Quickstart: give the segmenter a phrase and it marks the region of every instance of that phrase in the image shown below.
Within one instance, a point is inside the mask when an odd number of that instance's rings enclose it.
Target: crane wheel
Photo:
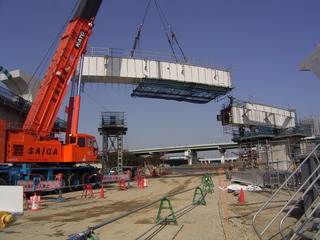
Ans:
[[[81,186],[80,187],[81,182],[80,179],[80,175],[76,173],[72,173],[74,174],[71,174],[68,180],[69,188],[70,191],[75,191],[80,190]]]

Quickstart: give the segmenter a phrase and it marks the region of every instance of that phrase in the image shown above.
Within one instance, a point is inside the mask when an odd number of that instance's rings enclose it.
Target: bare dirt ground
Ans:
[[[141,207],[170,194],[196,187],[201,183],[202,175],[194,176],[152,178],[147,180],[148,187],[142,189],[132,182],[133,188],[126,190],[118,190],[118,184],[104,186],[104,192],[105,198],[100,198],[101,188],[93,189],[95,198],[81,198],[83,191],[64,193],[63,195],[68,201],[59,203],[53,202],[59,195],[46,195],[41,198],[41,209],[36,211],[26,210],[21,218],[11,226],[0,230],[0,239],[6,240],[17,239],[66,239],[73,235],[86,230],[90,227],[97,226],[110,220]],[[107,239],[175,239],[179,240],[198,239],[247,239],[254,240],[258,238],[253,229],[252,222],[252,215],[241,217],[239,216],[257,209],[262,205],[230,206],[238,202],[238,196],[219,189],[219,183],[226,186],[230,183],[223,177],[218,180],[218,176],[212,176],[214,187],[214,192],[205,196],[206,205],[198,205],[189,207],[177,214],[177,225],[171,224],[158,226],[140,238],[140,236],[155,224],[160,202],[155,203],[150,206],[111,223],[97,228],[94,232],[98,235],[100,240]],[[174,196],[168,197],[175,212],[191,204],[196,190],[191,190]],[[245,191],[245,202],[265,202],[271,194]],[[161,212],[161,217],[165,217],[171,212],[167,209]],[[231,217],[229,221],[225,221],[226,216]]]

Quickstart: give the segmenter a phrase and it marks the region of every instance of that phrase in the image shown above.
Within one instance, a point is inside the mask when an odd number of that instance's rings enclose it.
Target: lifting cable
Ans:
[[[170,31],[172,40],[174,40],[178,46],[181,53],[186,63],[187,63],[187,59],[177,39],[175,34],[172,30],[170,25],[165,16],[157,0],[154,0],[158,12],[163,26],[168,39],[169,44],[171,48],[177,62],[178,62],[176,55],[173,48],[172,42],[169,37],[164,23],[163,20],[163,18],[165,22],[167,26],[167,27]]]
[[[157,1],[158,0],[154,0],[159,16],[167,38],[169,44],[173,54],[176,61],[177,63],[178,61],[178,60],[173,47],[172,42],[170,39],[170,38],[165,25],[163,19],[163,17],[166,22],[169,29],[171,30],[170,26],[167,21]],[[172,33],[171,36],[173,37],[174,35],[172,31],[170,32]]]
[[[178,46],[181,53],[185,62],[187,63],[188,62],[186,57],[178,41],[176,36],[166,18],[157,0],[154,0],[156,8],[158,12],[161,22],[167,38],[169,44],[172,52],[177,63],[178,61],[177,56],[174,50],[173,42],[174,43],[175,42]],[[149,0],[148,3],[147,7],[145,11],[143,19],[141,23],[136,37],[135,38],[134,45],[131,51],[130,57],[134,57],[138,42],[139,42],[141,33],[146,17],[151,1],[152,0]],[[171,34],[171,40],[170,38],[167,30],[168,28]]]
[[[133,57],[135,53],[137,45],[140,39],[140,35],[142,30],[143,25],[145,21],[147,14],[150,4],[151,0],[148,0],[148,4],[144,14],[144,16],[139,28],[137,35],[135,38],[134,45],[131,51],[131,55],[129,56]]]

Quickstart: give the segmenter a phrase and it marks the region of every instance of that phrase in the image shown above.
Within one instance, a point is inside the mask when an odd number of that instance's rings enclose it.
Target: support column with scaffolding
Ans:
[[[237,142],[239,146],[239,159],[242,164],[242,171],[234,172],[233,171],[231,181],[262,186],[269,186],[272,190],[279,187],[295,169],[297,158],[296,159],[295,149],[299,149],[299,141],[304,138],[311,135],[309,129],[297,122],[296,111],[293,109],[285,109],[267,105],[239,100],[230,95],[229,98],[229,103],[224,104],[220,114],[218,118],[230,133],[233,133],[233,141]],[[289,187],[296,187],[297,182],[292,182]]]
[[[118,174],[123,174],[123,137],[127,131],[127,127],[124,116],[124,112],[101,112],[101,123],[99,131],[103,138],[103,147],[102,152],[103,150],[102,159],[102,173],[107,175],[108,170],[108,166],[110,157],[110,153],[117,153],[117,164]]]

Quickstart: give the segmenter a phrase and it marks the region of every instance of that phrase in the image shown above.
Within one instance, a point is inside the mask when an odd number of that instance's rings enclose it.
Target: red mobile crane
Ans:
[[[96,161],[98,154],[98,150],[95,138],[89,135],[77,133],[77,117],[75,117],[76,124],[66,143],[64,143],[54,135],[53,126],[57,116],[60,107],[67,91],[68,85],[76,70],[77,65],[81,57],[85,52],[88,39],[92,32],[96,15],[101,4],[102,0],[81,0],[79,6],[61,38],[60,43],[52,60],[40,88],[24,123],[22,127],[18,127],[3,120],[0,120],[0,163],[2,163],[0,170],[0,184],[16,185],[18,180],[31,180],[32,176],[36,176],[43,180],[53,180],[56,174],[62,173],[64,179],[71,185],[75,183],[84,182],[88,181],[90,174],[93,174],[93,167],[75,167],[75,163],[88,163]],[[7,163],[12,163],[11,166],[5,164]],[[80,102],[76,97],[76,103]]]

